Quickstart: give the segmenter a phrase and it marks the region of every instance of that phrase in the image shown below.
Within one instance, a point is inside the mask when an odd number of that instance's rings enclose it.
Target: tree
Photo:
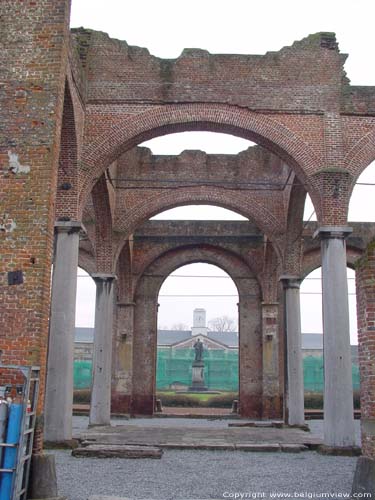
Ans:
[[[213,319],[208,322],[209,327],[212,331],[223,332],[235,332],[237,329],[236,321],[232,318],[229,317],[225,315]]]
[[[177,323],[172,325],[172,330],[183,331],[187,330],[189,329],[186,324],[182,323]]]

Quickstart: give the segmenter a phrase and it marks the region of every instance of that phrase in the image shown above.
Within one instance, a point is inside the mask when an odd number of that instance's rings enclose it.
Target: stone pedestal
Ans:
[[[51,442],[60,442],[72,439],[73,371],[75,321],[77,275],[80,222],[68,221],[55,223],[55,255],[53,269],[50,325],[45,404],[45,425],[44,430],[45,440]]]
[[[205,386],[204,379],[204,362],[202,361],[194,361],[192,367],[192,384],[189,388],[189,391],[199,392],[200,391],[207,391],[208,388]]]
[[[321,238],[322,268],[323,318],[324,366],[324,444],[331,447],[348,447],[355,445],[354,430],[351,351],[350,346],[348,295],[346,265],[346,248],[345,239],[353,230],[347,227],[326,226],[318,229],[315,235]]]

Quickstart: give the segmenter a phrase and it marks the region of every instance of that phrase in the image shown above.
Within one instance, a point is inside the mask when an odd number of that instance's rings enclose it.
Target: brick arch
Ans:
[[[301,276],[302,280],[303,280],[313,271],[321,266],[321,258],[320,245],[314,250],[312,250],[306,253],[303,257]],[[348,245],[346,249],[347,253],[347,267],[355,270],[355,264],[358,259],[363,255],[363,251],[357,248]]]
[[[259,284],[254,279],[253,274],[247,265],[232,252],[214,247],[198,246],[192,246],[166,252],[156,259],[144,272],[136,288],[135,297],[134,335],[133,340],[133,373],[132,414],[153,414],[155,393],[156,337],[157,296],[163,281],[172,272],[183,265],[196,262],[205,262],[218,266],[229,274],[236,285],[239,292],[239,359],[239,377],[240,411],[241,416],[251,418],[262,418],[262,397],[263,393],[262,378],[262,343],[261,320],[261,298]]]
[[[151,138],[176,132],[197,130],[202,131],[223,132],[250,140],[265,147],[281,158],[294,169],[299,178],[305,185],[314,203],[319,203],[319,197],[308,178],[308,173],[317,168],[321,161],[308,144],[303,141],[296,133],[274,119],[236,106],[204,103],[206,104],[193,104],[165,105],[139,114],[130,118],[127,114],[113,126],[102,141],[86,145],[83,161],[87,173],[82,183],[80,195],[80,206],[84,205],[87,196],[91,189],[94,179],[99,178],[104,169],[129,149]]]
[[[71,91],[68,79],[67,78],[65,85],[63,111],[61,130],[60,150],[59,155],[57,189],[56,198],[55,219],[66,217],[77,221],[79,188],[78,183],[78,144],[77,129],[74,105]]]
[[[360,139],[359,139],[346,155],[344,160],[344,164],[346,168],[353,176],[351,185],[349,187],[349,201],[356,183],[359,177],[371,163],[375,161],[375,127]]]
[[[236,286],[239,295],[247,293],[243,286],[242,276],[246,275],[256,278],[259,289],[261,292],[261,284],[254,269],[237,254],[224,248],[206,244],[204,245],[185,245],[174,248],[162,253],[153,259],[152,262],[146,264],[134,287],[134,291],[135,297],[139,292],[137,289],[143,275],[155,273],[160,276],[160,282],[158,286],[158,292],[163,283],[168,276],[178,268],[189,264],[202,262],[220,267],[224,271],[230,276]]]
[[[116,228],[123,232],[124,236],[120,244],[115,253],[115,262],[127,237],[135,231],[137,227],[154,215],[163,211],[179,206],[193,204],[206,204],[223,207],[238,213],[252,220],[259,228],[263,232],[267,235],[274,245],[278,257],[281,258],[281,237],[280,232],[283,222],[279,220],[263,205],[257,203],[255,199],[250,198],[250,192],[245,195],[236,194],[236,197],[230,197],[225,189],[211,186],[202,186],[171,190],[161,195],[158,193],[151,198],[147,198],[147,203],[142,203],[127,211],[120,220],[116,221]]]

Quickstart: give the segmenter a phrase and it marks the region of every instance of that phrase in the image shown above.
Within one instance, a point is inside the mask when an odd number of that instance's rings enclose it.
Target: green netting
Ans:
[[[191,385],[192,375],[192,363],[194,359],[194,349],[182,349],[158,348],[156,382],[157,390],[161,390],[187,387]],[[207,387],[212,390],[238,391],[238,351],[209,350],[205,352],[205,367],[204,376]],[[323,356],[308,356],[303,359],[304,379],[305,392],[323,392],[324,385],[323,372]],[[92,361],[74,361],[74,389],[81,389],[90,388],[92,373]],[[353,390],[359,390],[359,368],[357,364],[352,364]]]
[[[91,387],[92,371],[92,361],[81,361],[75,360],[73,368],[74,386],[75,389],[85,389]]]
[[[180,349],[158,348],[156,383],[157,390],[182,387],[191,385],[192,377],[192,365],[194,358],[194,353],[193,349]],[[238,391],[238,352],[217,350],[210,350],[204,352],[204,360],[205,364],[204,373],[204,378],[206,386],[211,390]]]

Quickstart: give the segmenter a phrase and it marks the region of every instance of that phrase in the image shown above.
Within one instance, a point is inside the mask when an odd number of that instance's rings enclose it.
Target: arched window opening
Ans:
[[[238,318],[238,290],[228,274],[216,266],[204,263],[195,263],[181,267],[172,273],[164,282],[159,293],[157,366],[156,389],[164,407],[170,404],[187,404],[200,407],[214,405],[225,406],[225,413],[230,411],[233,399],[237,399],[238,387],[238,355],[239,351]]]
[[[359,177],[353,190],[349,205],[348,220],[354,222],[375,222],[375,207],[373,202],[375,190],[375,162],[373,162],[365,169]]]
[[[304,382],[305,394],[312,392],[322,394],[324,389],[323,366],[323,332],[322,309],[322,293],[321,268],[319,267],[306,276],[300,287],[302,346],[304,377]],[[359,390],[359,374],[357,344],[357,319],[356,308],[355,271],[347,267],[348,292],[350,327],[350,338],[352,358],[353,390]]]
[[[169,134],[164,136],[160,136],[145,142],[140,145],[150,148],[153,154],[158,155],[179,155],[185,150],[200,150],[210,154],[236,154],[255,144],[247,140],[227,134],[212,132],[195,132],[189,131]]]

